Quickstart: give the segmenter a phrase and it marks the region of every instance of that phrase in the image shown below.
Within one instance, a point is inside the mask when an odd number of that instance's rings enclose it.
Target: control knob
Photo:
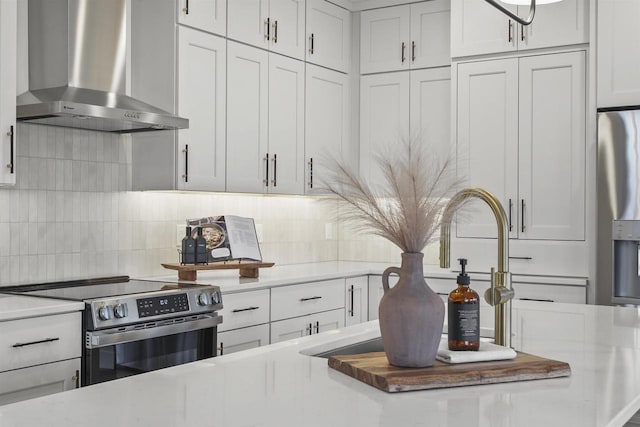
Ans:
[[[213,304],[219,304],[221,301],[221,296],[219,291],[216,291],[211,294],[211,297]]]
[[[112,316],[112,308],[109,306],[101,306],[98,310],[98,316],[100,320],[110,320]]]
[[[126,303],[118,303],[113,307],[114,315],[115,318],[123,318],[127,316],[128,312],[128,311]]]
[[[197,299],[198,305],[205,306],[211,304],[211,298],[209,294],[205,293],[200,293]]]

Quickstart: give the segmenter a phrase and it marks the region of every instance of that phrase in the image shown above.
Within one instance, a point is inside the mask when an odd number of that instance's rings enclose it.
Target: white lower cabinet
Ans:
[[[7,404],[78,388],[80,383],[80,374],[81,360],[79,357],[73,359],[8,371],[0,373],[0,405]]]
[[[274,322],[271,323],[271,343],[275,343],[291,339],[298,338],[343,327],[344,323],[345,310],[343,308],[325,312]]]
[[[269,344],[270,340],[269,329],[269,323],[255,326],[232,330],[218,333],[218,341],[217,354],[219,356],[233,353],[244,350],[255,348]]]
[[[276,287],[271,290],[271,320],[274,321],[303,316],[310,314],[332,310],[345,307],[344,289],[345,283],[345,279],[336,279],[332,280],[322,281],[295,285]]]
[[[362,277],[347,278],[345,284],[346,284],[345,291],[345,304],[346,308],[345,313],[345,326],[348,326],[362,323],[368,320],[368,276],[360,276]]]
[[[515,294],[514,298],[517,300],[522,300],[548,302],[557,302],[566,303],[587,304],[587,289],[586,285],[567,285],[551,283],[531,283],[524,281],[517,281],[513,280],[512,284]]]

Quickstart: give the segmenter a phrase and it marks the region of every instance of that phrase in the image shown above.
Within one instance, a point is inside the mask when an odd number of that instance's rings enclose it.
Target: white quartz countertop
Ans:
[[[0,294],[0,321],[6,321],[24,318],[43,316],[56,314],[83,310],[85,305],[81,302],[77,302],[44,298],[40,298],[25,296],[4,294]],[[2,421],[0,418],[0,426],[2,426]]]
[[[381,275],[384,270],[391,266],[400,266],[400,260],[396,264],[388,263],[348,262],[341,261],[337,262],[322,262],[302,264],[280,265],[259,269],[259,278],[240,278],[238,270],[197,271],[198,280],[193,283],[204,284],[211,284],[220,286],[223,293],[229,293],[268,288],[285,285],[367,275]],[[550,283],[583,286],[588,285],[585,277],[557,277],[522,275],[514,275],[513,279],[523,282],[536,283]],[[453,285],[457,274],[454,270],[440,268],[436,265],[424,265],[424,277],[451,279]],[[175,282],[179,281],[177,271],[168,270],[166,275],[147,277],[143,279]],[[470,272],[474,280],[489,281],[489,274],[482,272]]]
[[[571,377],[563,378],[389,394],[369,386],[329,368],[326,360],[299,353],[319,351],[378,336],[377,321],[250,350],[0,407],[0,426],[5,427],[44,425],[55,427],[88,425],[101,426],[125,425],[146,426],[268,426],[279,427],[320,426],[324,427],[475,426],[536,426],[622,426],[640,407],[640,312],[634,308],[592,306],[572,304],[515,301],[513,321],[516,349],[541,356],[568,362],[572,370]]]

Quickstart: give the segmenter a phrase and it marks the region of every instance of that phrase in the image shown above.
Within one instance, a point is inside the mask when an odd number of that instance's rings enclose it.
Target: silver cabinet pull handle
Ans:
[[[309,188],[313,189],[313,158],[310,158],[309,163],[308,161],[309,169]]]
[[[10,157],[9,162],[6,166],[10,171],[11,174],[14,174],[14,126],[10,126],[10,131],[6,133],[8,134],[6,135],[10,137]]]
[[[309,52],[310,54],[314,54],[314,33],[311,33],[310,38],[310,45]]]
[[[270,39],[270,18],[267,18],[264,22],[266,31],[265,32],[265,38],[268,42]]]
[[[524,29],[525,27],[521,25],[521,41],[525,41],[525,33]]]
[[[512,21],[509,18],[508,23],[508,41],[510,44],[513,40],[513,36],[512,33],[513,25]]]
[[[308,301],[321,299],[323,297],[321,296],[316,296],[312,297],[302,298],[299,300],[302,302]]]
[[[350,309],[348,312],[352,318],[353,316],[354,318],[354,285],[351,285],[349,290],[350,296]]]
[[[404,63],[406,58],[405,57],[405,49],[406,47],[404,42],[402,42],[401,47],[401,62]]]
[[[182,10],[187,16],[189,13],[189,0],[186,0],[185,2],[185,6]]]
[[[315,327],[316,333],[317,333],[321,332],[319,330],[319,321],[316,321],[316,323]]]
[[[272,182],[274,188],[275,187],[277,186],[277,156],[275,153],[273,156],[272,162],[273,160],[273,178]]]
[[[260,308],[259,306],[254,306],[250,307],[241,309],[236,309],[232,310],[233,313],[237,313],[241,312],[250,311],[256,310]]]
[[[24,343],[17,343],[11,346],[14,348],[18,348],[33,345],[51,342],[58,341],[61,339],[57,337],[55,338],[47,338],[40,340]]]
[[[507,258],[511,259],[520,260],[530,260],[534,259],[532,257],[524,256],[510,256]]]
[[[263,159],[265,162],[266,167],[264,168],[266,169],[265,174],[265,178],[263,182],[268,188],[269,184],[269,154],[267,153]]]
[[[275,20],[273,26],[274,29],[273,40],[274,43],[277,43],[278,33],[278,22],[279,21]]]
[[[524,199],[521,199],[521,232],[525,232],[525,203]]]
[[[412,62],[415,62],[416,57],[415,55],[415,51],[416,45],[415,41],[412,41]]]
[[[309,323],[306,329],[307,333],[307,335],[311,335],[312,333],[312,323]]]
[[[219,356],[225,355],[224,354],[224,345],[222,341],[219,346],[218,345],[217,349],[219,352]]]
[[[186,144],[184,149],[182,151],[185,155],[185,171],[182,176],[184,180],[184,182],[188,182],[188,144]]]
[[[513,203],[511,197],[509,200],[509,214],[508,218],[509,224],[509,231],[511,231],[513,230],[512,219],[512,213]]]

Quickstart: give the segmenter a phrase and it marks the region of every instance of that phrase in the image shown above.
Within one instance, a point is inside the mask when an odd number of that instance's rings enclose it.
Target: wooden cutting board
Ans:
[[[334,356],[329,358],[328,362],[330,367],[357,379],[367,384],[388,392],[396,392],[499,383],[570,376],[571,372],[569,364],[524,353],[517,352],[516,359],[496,361],[455,364],[449,364],[436,360],[432,367],[424,368],[401,368],[390,365],[384,352],[365,353],[366,354]]]

